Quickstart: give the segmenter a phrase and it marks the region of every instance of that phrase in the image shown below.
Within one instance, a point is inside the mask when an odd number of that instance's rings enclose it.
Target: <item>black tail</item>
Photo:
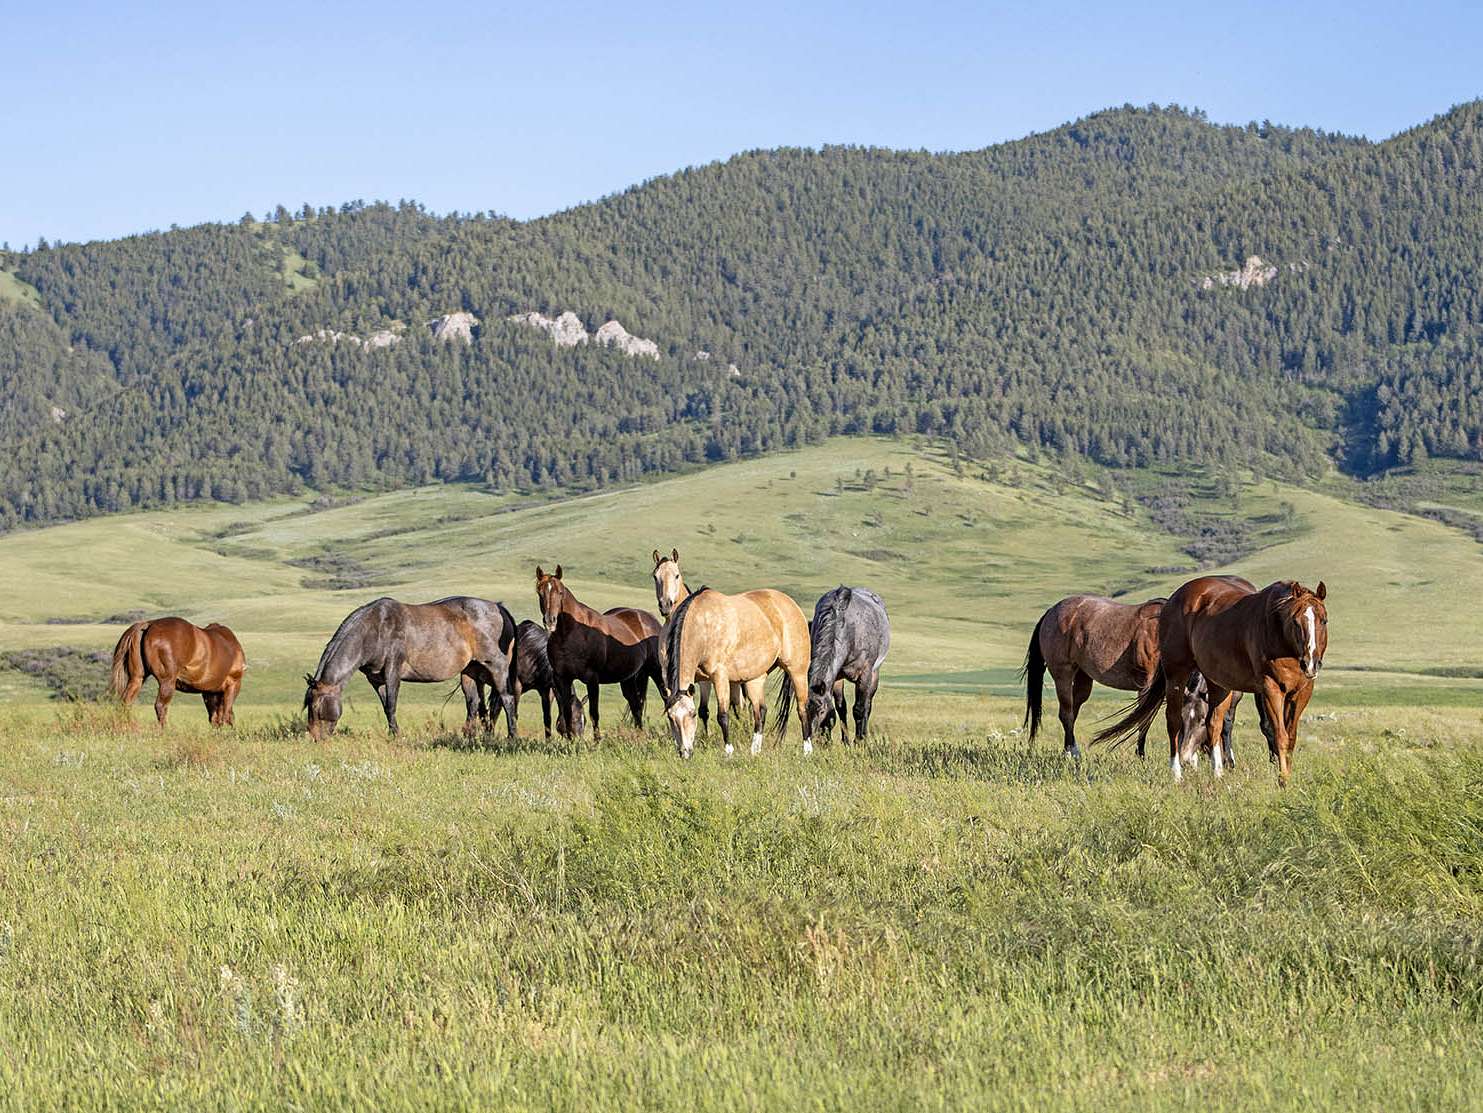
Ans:
[[[1117,722],[1101,731],[1093,738],[1092,744],[1110,743],[1114,745],[1120,744],[1136,733],[1145,733],[1164,701],[1166,693],[1166,680],[1161,669],[1155,675],[1148,686]]]
[[[1042,721],[1043,691],[1043,682],[1046,665],[1039,643],[1039,635],[1046,616],[1043,615],[1034,628],[1020,676],[1026,681],[1026,709],[1024,723],[1030,729],[1029,740],[1033,742],[1037,735]]]
[[[781,685],[776,699],[775,710],[775,720],[772,727],[772,733],[775,740],[781,741],[786,733],[788,719],[793,706],[793,686],[792,679],[786,670],[781,670]]]

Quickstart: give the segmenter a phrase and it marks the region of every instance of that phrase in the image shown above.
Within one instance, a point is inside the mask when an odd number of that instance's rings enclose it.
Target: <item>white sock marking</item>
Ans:
[[[1179,755],[1176,753],[1171,759],[1171,770],[1175,783],[1182,781],[1182,764]]]
[[[1217,741],[1212,748],[1212,759],[1213,775],[1217,778],[1223,777],[1223,754],[1221,744]]]
[[[763,737],[761,733],[754,733],[751,744],[751,752],[754,756],[758,755],[762,752],[763,744]]]
[[[725,745],[724,751],[726,756],[729,757],[733,755],[734,751],[733,745],[728,742]]]
[[[811,740],[804,740],[803,745],[803,752],[805,756],[810,755],[813,751],[813,746]]]

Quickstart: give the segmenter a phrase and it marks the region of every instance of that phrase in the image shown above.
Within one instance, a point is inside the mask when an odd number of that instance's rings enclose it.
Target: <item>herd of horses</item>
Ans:
[[[341,622],[305,683],[306,730],[318,742],[332,734],[341,716],[345,684],[359,671],[380,699],[390,732],[396,733],[400,684],[459,681],[466,704],[465,733],[492,730],[503,712],[509,736],[516,735],[520,695],[539,692],[547,738],[554,729],[565,737],[601,733],[601,686],[618,684],[635,725],[642,726],[649,685],[658,691],[676,750],[688,759],[708,724],[712,697],[725,754],[733,753],[729,715],[744,704],[751,710],[751,753],[761,753],[769,715],[764,686],[770,672],[781,671],[773,732],[781,740],[795,705],[805,754],[837,725],[847,742],[845,682],[854,684],[854,737],[865,738],[881,668],[890,646],[890,623],[881,596],[863,587],[837,587],[818,599],[811,621],[784,592],[766,588],[734,594],[686,586],[677,549],[666,555],[654,550],[652,577],[660,617],[630,606],[600,612],[580,601],[563,579],[562,567],[534,572],[541,622],[517,622],[505,604],[462,595],[414,605],[383,597],[356,609]],[[1093,741],[1117,744],[1136,735],[1139,756],[1160,707],[1164,707],[1173,777],[1208,752],[1216,777],[1234,761],[1234,710],[1243,693],[1253,693],[1270,757],[1283,784],[1290,776],[1299,723],[1327,649],[1326,589],[1282,580],[1261,589],[1236,576],[1205,576],[1188,581],[1170,596],[1132,605],[1095,595],[1067,596],[1043,613],[1031,636],[1022,672],[1026,680],[1025,722],[1032,742],[1041,729],[1044,673],[1050,672],[1057,694],[1066,755],[1080,757],[1075,722],[1095,683],[1139,694],[1135,702]],[[150,675],[158,680],[155,712],[162,728],[175,692],[201,693],[213,725],[230,725],[246,664],[241,644],[227,627],[170,617],[133,623],[120,638],[113,655],[111,689],[128,705]]]

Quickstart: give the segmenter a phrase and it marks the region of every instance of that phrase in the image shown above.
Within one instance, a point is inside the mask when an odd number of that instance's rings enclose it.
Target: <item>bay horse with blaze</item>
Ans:
[[[1326,586],[1321,580],[1312,591],[1296,581],[1277,581],[1262,589],[1237,576],[1206,576],[1187,582],[1172,595],[1159,615],[1161,671],[1123,718],[1096,737],[1098,742],[1119,738],[1146,727],[1164,703],[1170,746],[1172,775],[1180,780],[1182,764],[1194,764],[1193,740],[1201,732],[1187,729],[1182,709],[1193,672],[1203,673],[1208,689],[1208,709],[1203,733],[1210,738],[1239,692],[1254,692],[1264,713],[1263,726],[1281,785],[1290,778],[1300,718],[1309,700],[1327,648]],[[1221,751],[1214,747],[1212,757],[1215,776],[1222,774]]]

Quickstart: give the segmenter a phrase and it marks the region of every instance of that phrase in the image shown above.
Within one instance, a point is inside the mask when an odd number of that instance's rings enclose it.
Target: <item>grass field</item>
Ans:
[[[111,649],[126,611],[175,612],[236,627],[251,659],[235,732],[212,734],[198,702],[182,697],[162,738],[147,711],[53,702],[33,677],[0,671],[0,1108],[862,1108],[1477,1108],[1483,1083],[1483,687],[1474,600],[1483,586],[1483,548],[1459,530],[1267,482],[1242,491],[1239,511],[1274,542],[1236,565],[1259,583],[1283,575],[1330,585],[1331,645],[1287,791],[1277,790],[1248,711],[1233,776],[1170,786],[1163,765],[1114,750],[1069,767],[1052,740],[1026,746],[1015,670],[1039,610],[1069,590],[1167,591],[1190,560],[1139,511],[1025,461],[959,473],[927,447],[857,440],[564,502],[440,487],[315,510],[309,500],[111,518],[0,538],[0,649]],[[343,732],[317,746],[296,730],[300,679],[343,614],[381,592],[417,600],[461,590],[506,599],[520,618],[534,614],[533,564],[562,562],[576,594],[595,605],[652,604],[649,551],[674,545],[695,584],[784,587],[806,604],[839,581],[875,586],[891,608],[895,636],[870,744],[800,755],[795,732],[757,760],[726,761],[710,747],[682,766],[652,712],[647,730],[548,745],[532,700],[518,740],[466,745],[450,684],[404,689],[403,737],[387,739],[371,691],[358,681]],[[1087,709],[1086,722],[1122,702],[1110,693]]]

